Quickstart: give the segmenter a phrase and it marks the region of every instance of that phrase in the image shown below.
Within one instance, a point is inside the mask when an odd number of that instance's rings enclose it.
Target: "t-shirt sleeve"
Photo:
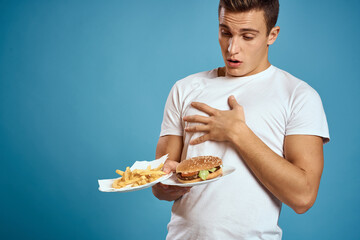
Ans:
[[[322,137],[326,144],[330,139],[328,126],[325,113],[323,107],[321,99],[319,95],[315,90],[305,83],[303,83],[297,87],[295,91],[291,102],[290,111],[290,116],[287,123],[286,130],[286,135],[313,135]]]
[[[172,88],[167,99],[165,106],[163,117],[163,123],[162,121],[160,136],[171,135],[175,135],[182,136],[183,134],[182,118],[181,109],[181,103],[179,90],[176,84],[172,87]]]

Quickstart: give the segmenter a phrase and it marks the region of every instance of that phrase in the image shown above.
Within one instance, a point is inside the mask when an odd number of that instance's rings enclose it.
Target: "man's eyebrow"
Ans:
[[[241,27],[240,32],[252,32],[259,33],[259,30],[258,30],[251,28],[242,28]],[[224,24],[219,24],[219,27],[222,27],[228,29],[230,28],[226,25]]]
[[[219,27],[221,27],[229,29],[229,27],[227,25],[223,24],[219,24]]]
[[[250,28],[244,28],[240,29],[240,32],[254,32],[259,33],[259,30],[254,29]]]

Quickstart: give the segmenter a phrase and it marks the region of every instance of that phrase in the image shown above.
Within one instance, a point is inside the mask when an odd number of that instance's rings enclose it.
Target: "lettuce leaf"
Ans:
[[[206,180],[207,176],[208,178],[209,172],[208,170],[200,170],[199,172],[199,176],[202,180]]]
[[[212,173],[216,171],[216,168],[215,167],[208,170],[208,171],[212,172]]]

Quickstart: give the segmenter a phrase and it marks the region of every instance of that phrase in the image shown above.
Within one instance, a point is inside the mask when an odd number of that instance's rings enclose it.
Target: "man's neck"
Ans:
[[[218,77],[225,77],[226,73],[226,67],[219,67],[218,70]]]

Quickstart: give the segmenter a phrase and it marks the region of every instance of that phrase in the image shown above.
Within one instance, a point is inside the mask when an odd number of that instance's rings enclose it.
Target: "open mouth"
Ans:
[[[239,63],[241,62],[237,60],[233,60],[229,59],[228,61],[232,63]]]
[[[227,60],[228,62],[228,66],[232,68],[235,68],[240,67],[240,66],[242,63],[243,62],[235,59],[229,59]]]

